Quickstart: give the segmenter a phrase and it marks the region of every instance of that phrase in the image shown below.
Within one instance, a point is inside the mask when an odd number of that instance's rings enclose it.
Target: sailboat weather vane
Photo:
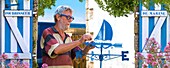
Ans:
[[[109,23],[105,20],[104,19],[101,27],[98,33],[98,34],[94,40],[95,41],[86,41],[84,44],[87,46],[94,47],[100,49],[100,54],[95,54],[92,50],[91,54],[88,54],[88,57],[90,57],[92,61],[95,60],[99,60],[100,62],[100,68],[102,68],[102,61],[105,60],[109,60],[114,59],[120,57],[122,57],[122,61],[129,61],[129,57],[128,59],[127,54],[130,52],[126,51],[122,51],[121,54],[111,54],[109,49],[108,51],[108,54],[103,54],[103,49],[107,49],[111,47],[120,48],[122,48],[122,44],[120,43],[113,43],[111,42],[113,34],[112,29],[112,28]],[[81,58],[83,56],[82,51],[77,51],[76,54],[76,58]]]

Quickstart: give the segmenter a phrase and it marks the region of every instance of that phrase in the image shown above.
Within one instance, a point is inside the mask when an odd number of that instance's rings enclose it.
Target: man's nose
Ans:
[[[71,22],[74,20],[72,19],[67,20],[70,22]]]

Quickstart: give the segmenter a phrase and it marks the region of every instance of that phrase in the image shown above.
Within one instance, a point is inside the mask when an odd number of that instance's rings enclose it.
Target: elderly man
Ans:
[[[89,34],[84,34],[79,40],[73,41],[72,41],[70,36],[64,32],[65,30],[69,29],[70,25],[70,24],[74,19],[74,17],[72,15],[72,9],[68,6],[66,6],[62,5],[57,8],[54,16],[55,24],[54,26],[47,28],[44,30],[42,35],[41,42],[41,46],[43,53],[42,59],[43,63],[44,63],[48,64],[48,68],[73,68],[73,64],[72,61],[75,57],[75,52],[82,49],[79,48],[79,45],[84,43],[86,41],[90,41],[92,38],[93,37]],[[90,46],[86,46],[82,52],[84,54],[85,54],[91,49]]]

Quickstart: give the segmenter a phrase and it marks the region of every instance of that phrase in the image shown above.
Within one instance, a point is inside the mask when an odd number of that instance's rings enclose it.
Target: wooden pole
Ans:
[[[38,67],[37,60],[37,47],[38,33],[38,0],[34,0],[33,11],[34,16],[33,19],[33,52],[32,50],[33,54],[33,67],[31,68],[37,68]]]

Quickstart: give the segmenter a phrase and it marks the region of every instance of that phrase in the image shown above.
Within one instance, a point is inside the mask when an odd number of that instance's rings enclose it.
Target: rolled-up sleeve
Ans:
[[[44,32],[43,33],[43,37],[42,35],[43,42],[40,43],[42,44],[41,47],[44,51],[44,53],[45,51],[47,55],[48,53],[48,56],[52,57],[50,58],[55,58],[57,56],[54,52],[55,48],[60,44],[58,42],[50,32],[46,31]],[[42,47],[42,45],[43,45],[43,46]]]

